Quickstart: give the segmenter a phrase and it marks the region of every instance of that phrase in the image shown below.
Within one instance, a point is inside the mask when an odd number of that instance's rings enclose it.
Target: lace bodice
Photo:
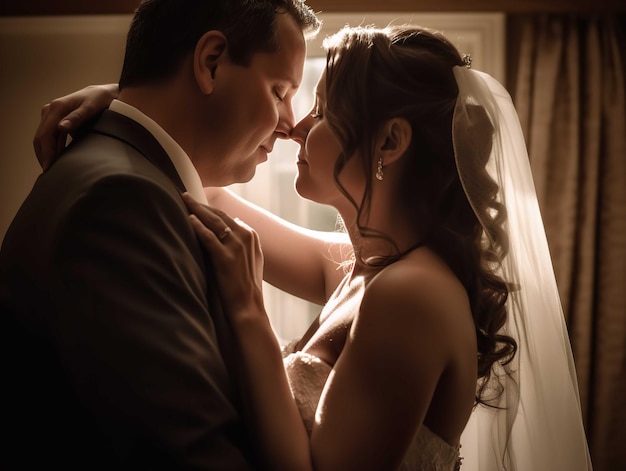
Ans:
[[[310,354],[299,351],[293,352],[294,342],[283,349],[284,366],[292,393],[296,401],[307,430],[311,432],[317,407],[322,390],[331,370],[330,366],[320,359]],[[450,445],[423,425],[414,438],[402,464],[399,469],[403,471],[447,471],[458,470],[460,465],[459,448]]]

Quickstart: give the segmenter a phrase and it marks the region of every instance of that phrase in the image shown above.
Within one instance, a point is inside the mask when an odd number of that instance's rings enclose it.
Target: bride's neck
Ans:
[[[373,210],[367,219],[362,216],[361,227],[357,227],[356,215],[342,215],[343,222],[351,240],[354,251],[356,262],[355,269],[366,271],[371,270],[372,265],[376,265],[379,260],[393,258],[411,251],[420,245],[423,237],[418,228],[415,220],[411,218],[410,214],[405,214],[399,211],[377,211]]]

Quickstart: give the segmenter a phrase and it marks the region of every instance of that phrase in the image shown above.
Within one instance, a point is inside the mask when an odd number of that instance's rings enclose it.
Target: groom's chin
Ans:
[[[244,170],[243,170],[234,177],[233,183],[246,183],[250,181],[255,176],[256,170],[256,165],[252,165]]]

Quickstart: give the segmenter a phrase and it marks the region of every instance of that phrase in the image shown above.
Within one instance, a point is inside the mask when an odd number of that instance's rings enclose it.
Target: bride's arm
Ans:
[[[205,188],[207,199],[210,205],[218,208],[233,217],[237,217],[253,228],[259,236],[265,260],[264,279],[271,284],[293,295],[318,304],[324,304],[345,275],[340,264],[351,255],[351,245],[347,233],[316,231],[304,228],[289,222],[223,188]]]
[[[471,321],[459,323],[458,313],[468,309],[466,298],[450,289],[449,277],[425,275],[422,267],[399,268],[382,279],[380,273],[363,296],[359,315],[349,332],[346,345],[329,376],[318,405],[312,433],[309,437],[290,389],[279,347],[264,308],[262,286],[263,255],[260,249],[258,235],[243,223],[235,221],[224,213],[203,206],[186,196],[185,200],[193,214],[190,218],[200,240],[210,252],[216,269],[215,280],[235,335],[241,366],[239,370],[244,401],[244,418],[250,429],[264,469],[323,470],[365,470],[396,469],[401,462],[416,432],[423,422],[440,378],[459,349],[455,346],[474,338],[473,326],[466,328]],[[473,388],[468,391],[471,401]]]
[[[40,122],[33,140],[33,146],[38,160],[44,171],[52,164],[65,147],[68,135],[77,130],[84,124],[108,107],[111,102],[119,95],[119,89],[117,84],[107,84],[90,86],[53,100],[42,107]]]

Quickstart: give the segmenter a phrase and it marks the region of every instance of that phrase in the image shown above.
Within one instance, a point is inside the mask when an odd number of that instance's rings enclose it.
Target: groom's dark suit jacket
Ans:
[[[179,193],[185,189],[170,160],[153,136],[137,123],[112,111],[108,111],[39,178],[7,232],[0,253],[0,330],[2,349],[0,376],[0,469],[132,469],[137,470],[168,469],[226,470],[250,469],[249,449],[241,419],[234,370],[233,341],[212,284],[212,269],[188,221],[188,212]]]

